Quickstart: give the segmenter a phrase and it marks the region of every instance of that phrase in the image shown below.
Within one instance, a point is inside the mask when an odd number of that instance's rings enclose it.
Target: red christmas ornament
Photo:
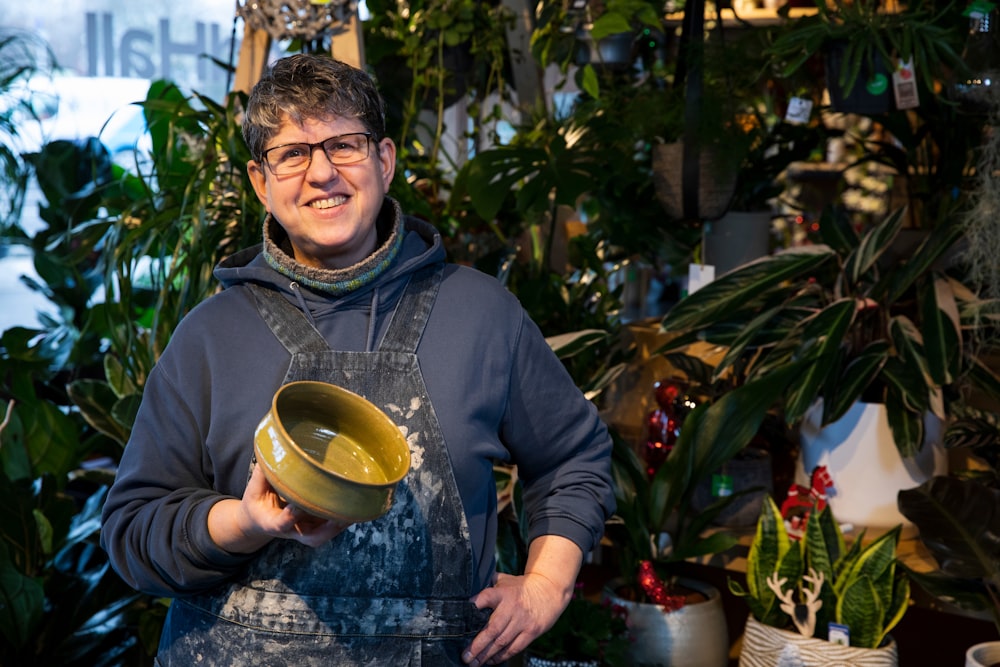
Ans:
[[[645,560],[640,563],[638,574],[638,583],[648,598],[655,604],[661,605],[667,612],[679,610],[685,603],[685,597],[681,595],[671,594],[665,584],[657,575],[651,561]]]

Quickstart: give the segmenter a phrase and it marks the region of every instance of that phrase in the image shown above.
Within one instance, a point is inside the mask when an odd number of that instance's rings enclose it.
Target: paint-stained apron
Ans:
[[[377,520],[353,525],[325,545],[314,549],[291,540],[274,540],[249,566],[244,576],[215,593],[175,599],[170,607],[156,663],[165,667],[236,667],[242,665],[266,667],[429,665],[461,665],[461,653],[488,618],[472,604],[474,567],[468,525],[441,431],[418,367],[416,349],[438,291],[442,270],[438,265],[415,274],[407,286],[378,349],[371,352],[333,351],[304,315],[277,292],[252,286],[261,316],[293,357],[284,381],[312,380],[329,382],[358,393],[383,409],[400,427],[411,448],[411,470],[397,488],[392,508]]]

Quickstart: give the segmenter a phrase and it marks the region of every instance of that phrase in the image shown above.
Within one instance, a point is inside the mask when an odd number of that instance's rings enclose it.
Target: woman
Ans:
[[[515,299],[492,278],[472,269],[447,264],[440,236],[427,224],[405,215],[387,193],[395,171],[395,144],[385,136],[384,103],[368,74],[324,56],[296,55],[277,61],[250,94],[242,131],[253,156],[247,170],[266,211],[262,244],[225,259],[215,271],[225,289],[184,317],[146,384],[141,408],[104,510],[102,540],[117,571],[133,588],[173,598],[156,661],[162,665],[319,665],[496,664],[511,658],[554,623],[568,602],[585,553],[595,546],[613,509],[608,432]],[[361,394],[386,411],[407,434],[413,462],[389,512],[375,521],[350,525],[309,516],[282,501],[252,461],[253,432],[281,384],[304,379],[331,382]],[[491,467],[495,459],[517,463],[529,519],[529,555],[523,576],[495,575],[496,497]]]

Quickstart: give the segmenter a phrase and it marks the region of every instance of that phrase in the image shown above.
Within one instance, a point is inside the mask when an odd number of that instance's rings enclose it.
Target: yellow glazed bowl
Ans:
[[[283,385],[274,395],[270,409],[260,422],[255,432],[254,445],[257,460],[269,482],[284,500],[316,516],[348,522],[368,521],[379,517],[390,508],[397,483],[406,475],[410,465],[410,452],[406,441],[397,425],[377,407],[363,397],[337,386],[322,382],[298,381]]]

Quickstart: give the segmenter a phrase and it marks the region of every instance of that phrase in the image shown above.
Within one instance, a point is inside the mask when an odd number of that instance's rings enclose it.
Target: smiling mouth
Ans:
[[[310,207],[321,209],[325,209],[335,207],[344,204],[347,200],[347,196],[338,196],[314,201],[309,204]]]

